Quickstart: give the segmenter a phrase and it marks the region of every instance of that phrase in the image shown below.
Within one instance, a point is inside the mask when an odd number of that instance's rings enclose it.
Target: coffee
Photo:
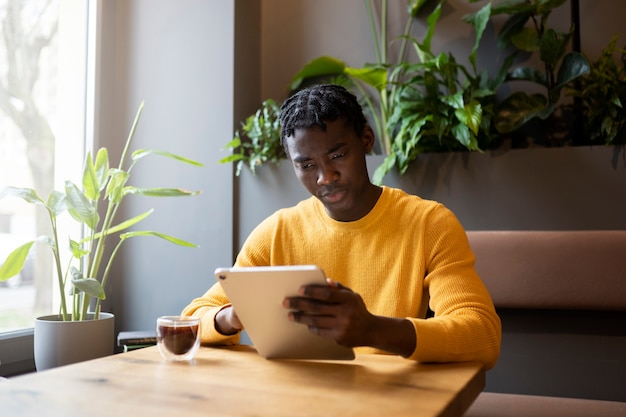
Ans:
[[[159,325],[159,330],[161,341],[167,350],[173,354],[180,355],[187,353],[194,347],[199,329],[199,324],[191,324],[189,325],[181,326]]]

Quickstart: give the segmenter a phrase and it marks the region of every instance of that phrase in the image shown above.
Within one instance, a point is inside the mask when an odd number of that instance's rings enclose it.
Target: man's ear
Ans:
[[[363,131],[361,138],[362,141],[365,149],[365,153],[367,154],[371,153],[375,143],[375,135],[373,129],[368,125],[366,125]]]

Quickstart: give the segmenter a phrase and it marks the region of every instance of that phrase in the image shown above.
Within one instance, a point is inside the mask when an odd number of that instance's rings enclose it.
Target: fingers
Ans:
[[[299,289],[299,295],[309,298],[323,301],[334,302],[340,302],[343,300],[342,293],[346,291],[352,292],[351,290],[336,281],[327,278],[328,285],[310,285],[304,286]]]

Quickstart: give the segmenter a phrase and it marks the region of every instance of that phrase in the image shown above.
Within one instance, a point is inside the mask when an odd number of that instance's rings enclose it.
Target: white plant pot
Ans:
[[[114,315],[110,313],[100,313],[100,318],[96,320],[74,321],[61,321],[58,315],[43,316],[36,319],[34,329],[34,353],[36,369],[40,371],[60,366],[84,361],[114,354]]]

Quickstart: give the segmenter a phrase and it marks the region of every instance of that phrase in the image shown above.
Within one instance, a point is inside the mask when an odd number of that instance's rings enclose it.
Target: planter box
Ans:
[[[401,176],[394,172],[388,174],[384,181],[385,185],[401,188],[410,193],[441,202],[453,211],[467,230],[557,230],[626,229],[626,164],[623,147],[594,146],[590,147],[537,148],[479,153],[466,152],[427,154],[420,155],[405,175]],[[292,205],[309,195],[296,179],[289,160],[277,165],[262,166],[254,176],[245,168],[239,177],[236,210],[236,246],[240,247],[249,233],[263,218],[280,208]],[[371,173],[383,161],[383,156],[372,156],[367,158]]]

